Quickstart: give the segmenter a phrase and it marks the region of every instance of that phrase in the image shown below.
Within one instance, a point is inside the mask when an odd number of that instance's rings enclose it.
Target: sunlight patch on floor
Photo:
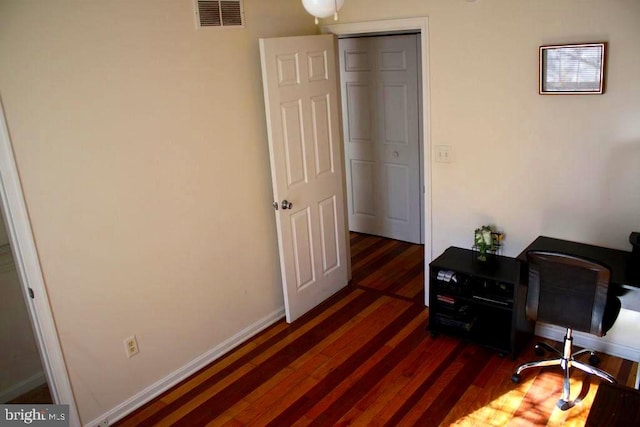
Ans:
[[[472,407],[479,408],[460,417],[453,422],[447,422],[443,424],[461,427],[474,426],[547,426],[551,427],[560,426],[583,426],[590,407],[578,404],[569,410],[563,412],[554,404],[561,395],[562,375],[558,372],[543,372],[523,379],[520,384],[516,385],[511,382],[510,378],[505,378],[490,390],[482,392],[476,392],[474,397],[477,401]],[[587,393],[582,400],[592,402],[597,390],[597,383],[586,381],[583,375],[576,375],[571,381],[572,399],[580,393],[584,383]],[[502,391],[499,396],[488,402],[487,392],[494,396]]]

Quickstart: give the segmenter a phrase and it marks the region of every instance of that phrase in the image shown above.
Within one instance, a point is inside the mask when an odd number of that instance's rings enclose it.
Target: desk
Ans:
[[[623,308],[634,311],[640,312],[640,264],[637,260],[633,260],[630,252],[591,245],[543,236],[539,236],[523,251],[516,258],[526,266],[527,260],[526,253],[532,250],[556,252],[587,258],[607,266],[611,273],[610,282],[612,291],[620,298]],[[636,387],[640,387],[640,369],[637,370]],[[526,267],[521,270],[526,272]]]
[[[606,426],[611,427],[618,426],[625,427],[636,425],[640,420],[640,391],[631,388],[610,384],[602,381],[599,386],[588,416],[586,423],[586,427],[595,427]]]

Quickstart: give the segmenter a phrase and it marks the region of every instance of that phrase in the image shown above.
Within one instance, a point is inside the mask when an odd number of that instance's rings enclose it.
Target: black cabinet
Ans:
[[[441,333],[460,337],[494,349],[503,355],[510,355],[513,359],[517,352],[533,331],[535,323],[525,320],[526,285],[521,282],[520,262],[513,258],[489,254],[484,262],[477,260],[478,253],[471,250],[454,247],[450,247],[430,264],[429,329],[434,336]]]

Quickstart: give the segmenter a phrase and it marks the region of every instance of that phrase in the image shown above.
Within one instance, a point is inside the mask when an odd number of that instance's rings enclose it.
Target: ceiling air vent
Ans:
[[[238,28],[244,27],[244,16],[242,4],[242,0],[196,0],[196,11],[198,27],[202,28],[221,27],[233,27]]]

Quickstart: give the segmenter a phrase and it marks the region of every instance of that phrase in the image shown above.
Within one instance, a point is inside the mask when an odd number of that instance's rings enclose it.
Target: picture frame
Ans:
[[[539,94],[544,95],[555,95],[570,94],[574,95],[597,94],[603,94],[605,89],[605,70],[607,46],[606,42],[539,46]]]

